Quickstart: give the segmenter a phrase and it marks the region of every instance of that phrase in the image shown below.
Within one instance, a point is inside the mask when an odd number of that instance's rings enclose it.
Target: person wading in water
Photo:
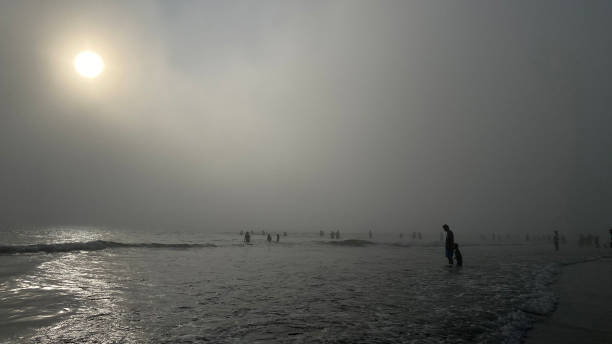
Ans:
[[[449,265],[453,265],[453,261],[454,241],[454,235],[447,224],[443,224],[443,228],[446,233],[445,250],[446,248],[446,256],[449,262]]]

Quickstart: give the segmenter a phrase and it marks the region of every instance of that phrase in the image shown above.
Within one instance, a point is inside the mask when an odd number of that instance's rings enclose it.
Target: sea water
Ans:
[[[461,247],[465,262],[462,268],[447,266],[441,242],[434,240],[416,241],[386,237],[367,239],[367,233],[344,233],[339,241],[318,236],[318,230],[281,236],[279,243],[268,243],[263,235],[252,235],[252,245],[245,245],[238,233],[212,233],[179,229],[133,230],[90,227],[6,229],[0,232],[0,343],[358,343],[473,343],[519,342],[534,320],[553,311],[556,299],[550,288],[561,262],[593,255],[592,249],[554,252],[551,244],[507,243],[503,244],[467,243]]]

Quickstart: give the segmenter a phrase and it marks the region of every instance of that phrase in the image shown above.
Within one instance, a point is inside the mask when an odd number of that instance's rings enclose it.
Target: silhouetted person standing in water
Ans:
[[[446,256],[449,262],[449,265],[453,265],[453,261],[454,241],[454,233],[452,232],[447,224],[443,224],[443,228],[446,233],[445,250],[446,248]]]
[[[277,233],[276,238],[276,239],[277,244],[280,240],[280,235],[281,234]]]
[[[459,249],[459,248],[458,244],[454,244],[454,253],[457,265],[458,266],[462,266],[462,255]]]
[[[247,231],[244,236],[244,240],[246,243],[250,243],[250,233]]]
[[[267,237],[267,241],[270,242],[272,241],[271,235],[268,233]]]

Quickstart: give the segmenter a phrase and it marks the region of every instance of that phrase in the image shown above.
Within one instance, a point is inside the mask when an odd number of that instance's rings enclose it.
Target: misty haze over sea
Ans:
[[[612,68],[612,2],[602,1],[319,1],[0,1],[0,343],[410,343],[521,343],[534,323],[578,323],[551,317],[564,301],[556,283],[568,264],[587,262],[609,263],[612,198],[611,72]],[[590,328],[581,339],[602,342],[593,333],[612,338],[612,333]],[[593,274],[574,295],[586,294]],[[594,307],[588,308],[592,318],[607,318]],[[463,253],[464,267],[457,267],[457,253]],[[447,222],[455,236],[441,230]],[[602,278],[600,290],[611,289]]]

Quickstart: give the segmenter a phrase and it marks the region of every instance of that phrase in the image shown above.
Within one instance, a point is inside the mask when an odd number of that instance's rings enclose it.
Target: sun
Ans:
[[[78,53],[74,60],[74,66],[77,72],[82,76],[88,78],[95,78],[102,72],[104,65],[103,61],[99,55],[94,52],[90,51],[82,51]]]

